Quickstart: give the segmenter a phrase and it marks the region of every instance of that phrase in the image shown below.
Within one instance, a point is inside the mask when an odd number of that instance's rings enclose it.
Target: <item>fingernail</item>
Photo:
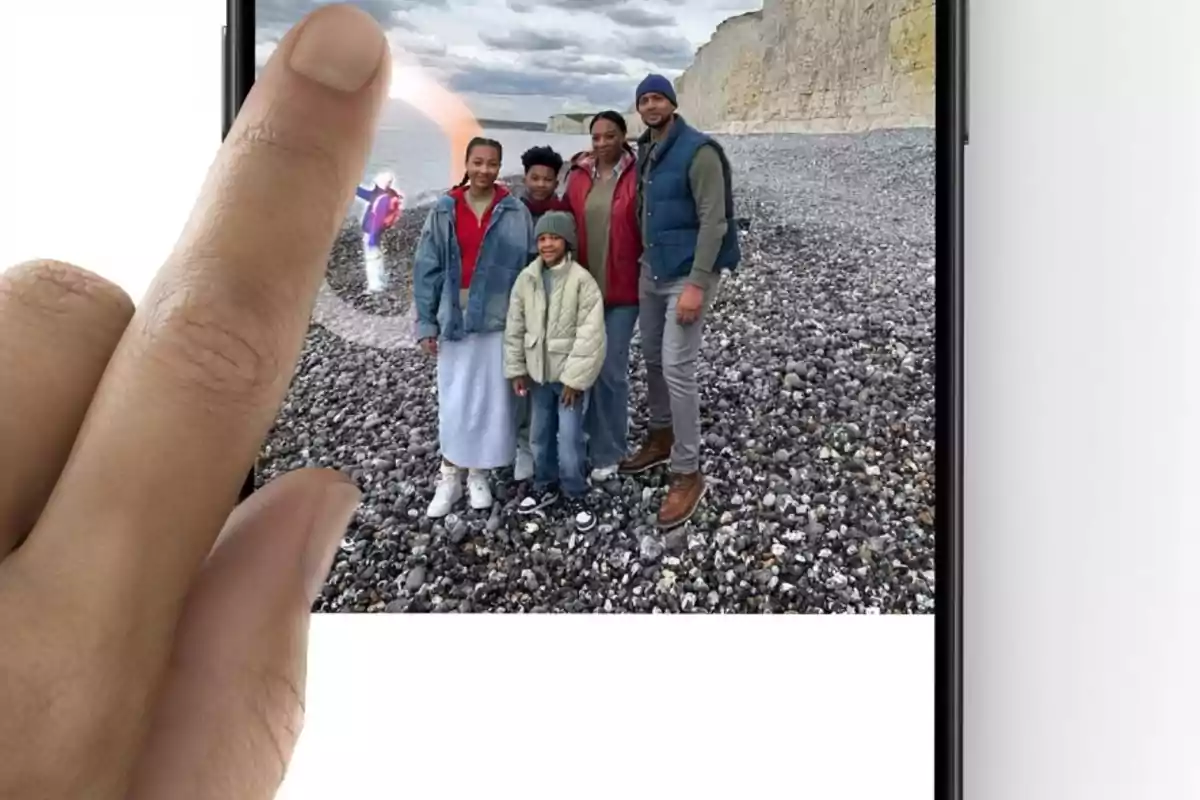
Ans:
[[[361,492],[352,484],[340,481],[324,487],[322,496],[316,506],[305,553],[303,565],[308,596],[315,601],[321,592],[330,571],[335,554],[344,538],[349,524],[361,500]]]
[[[290,56],[289,65],[295,71],[327,87],[344,92],[355,92],[363,88],[378,72],[384,49],[384,36],[379,26],[368,14],[352,6],[332,6],[316,12],[304,22]]]

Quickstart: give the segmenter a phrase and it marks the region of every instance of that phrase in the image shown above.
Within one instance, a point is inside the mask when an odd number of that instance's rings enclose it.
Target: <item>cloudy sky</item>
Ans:
[[[354,3],[371,13],[387,30],[398,62],[421,65],[432,77],[464,98],[477,117],[541,121],[556,112],[597,110],[606,106],[625,110],[632,103],[634,86],[649,70],[674,77],[688,65],[697,47],[709,40],[719,21],[762,6],[759,0],[358,0]],[[257,53],[260,63],[268,56],[283,33],[311,9],[322,4],[317,0],[256,0]]]

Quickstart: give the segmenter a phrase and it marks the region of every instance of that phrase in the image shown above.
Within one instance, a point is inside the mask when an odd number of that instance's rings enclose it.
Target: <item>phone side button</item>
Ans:
[[[970,53],[969,0],[961,0],[960,12],[961,16],[961,22],[959,28],[961,59],[961,88],[960,95],[961,99],[962,117],[961,123],[963,146],[969,145],[970,127]]]
[[[230,92],[230,80],[229,47],[227,26],[222,26],[221,30],[222,36],[221,75],[221,137],[223,141],[226,136],[231,124],[230,107],[231,103]]]

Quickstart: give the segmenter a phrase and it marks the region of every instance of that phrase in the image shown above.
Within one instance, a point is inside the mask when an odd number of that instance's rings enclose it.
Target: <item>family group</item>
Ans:
[[[691,517],[706,491],[700,468],[700,395],[696,377],[703,325],[723,272],[737,267],[740,256],[734,217],[731,166],[721,146],[678,115],[675,89],[666,77],[649,74],[636,89],[635,108],[647,130],[631,144],[623,114],[603,111],[590,120],[591,149],[566,160],[548,146],[523,153],[524,191],[520,199],[499,181],[503,147],[495,140],[475,137],[466,148],[464,180],[436,201],[424,223],[412,264],[416,335],[423,351],[436,358],[441,474],[427,514],[443,518],[464,498],[477,510],[493,506],[490,470],[510,466],[527,490],[518,507],[520,513],[545,513],[551,505],[564,504],[581,531],[593,527],[596,519],[588,488],[622,474],[638,474],[669,462],[669,488],[656,517],[661,528],[677,527]],[[639,330],[647,380],[648,434],[632,454],[628,453],[630,349],[635,327]],[[359,192],[377,211],[379,225],[400,212],[400,197],[389,185]],[[383,281],[377,236],[364,223],[369,285]]]

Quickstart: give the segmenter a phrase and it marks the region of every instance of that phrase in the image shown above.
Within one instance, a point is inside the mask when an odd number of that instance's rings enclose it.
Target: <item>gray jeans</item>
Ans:
[[[705,295],[700,317],[689,325],[680,325],[676,315],[676,302],[687,282],[686,278],[668,282],[655,282],[643,264],[639,284],[639,327],[647,374],[650,428],[673,428],[674,442],[671,454],[671,471],[690,474],[698,470],[701,437],[699,389],[696,376],[704,322],[717,288],[715,284]]]

